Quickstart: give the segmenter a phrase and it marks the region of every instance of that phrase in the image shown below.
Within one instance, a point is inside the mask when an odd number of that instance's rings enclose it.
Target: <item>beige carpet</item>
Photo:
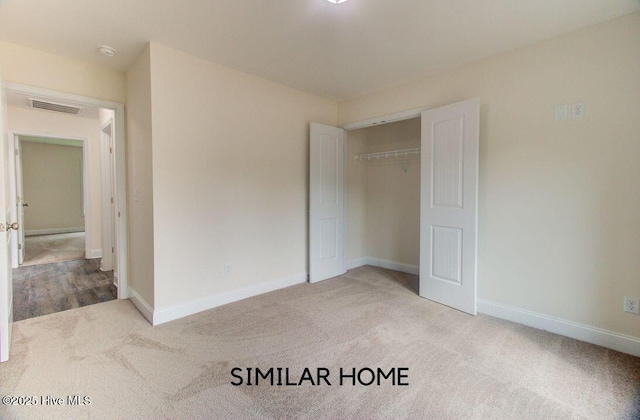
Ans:
[[[27,236],[25,239],[25,258],[22,266],[52,263],[53,262],[65,261],[81,259],[85,258],[85,232],[70,233],[49,235]]]
[[[114,301],[18,322],[14,327],[12,360],[0,366],[0,394],[7,395],[65,397],[69,395],[91,396],[91,406],[69,406],[1,407],[1,418],[305,418],[564,419],[581,418],[604,419],[639,418],[640,359],[542,331],[481,315],[472,317],[416,296],[416,276],[363,266],[341,277],[312,285],[303,284],[225,306],[152,328],[128,301]],[[289,367],[296,381],[305,367],[330,369],[333,386],[232,386],[232,367]],[[339,368],[409,367],[408,386],[338,386],[336,378]]]

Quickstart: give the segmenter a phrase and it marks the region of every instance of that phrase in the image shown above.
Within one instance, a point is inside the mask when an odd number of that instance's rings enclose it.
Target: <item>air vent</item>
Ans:
[[[30,98],[29,100],[32,108],[41,109],[50,111],[76,115],[80,114],[83,109],[78,107],[71,106],[57,103],[44,101]]]

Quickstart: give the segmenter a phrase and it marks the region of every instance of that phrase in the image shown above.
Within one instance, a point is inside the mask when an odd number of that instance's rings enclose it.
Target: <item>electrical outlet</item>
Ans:
[[[232,271],[230,263],[225,263],[224,266],[224,276],[230,276]]]
[[[572,118],[584,118],[585,114],[585,107],[584,103],[580,102],[582,103],[576,103],[572,104],[571,109],[571,114]]]
[[[640,314],[640,302],[638,298],[634,297],[625,296],[624,299],[624,311],[628,313],[636,314]]]

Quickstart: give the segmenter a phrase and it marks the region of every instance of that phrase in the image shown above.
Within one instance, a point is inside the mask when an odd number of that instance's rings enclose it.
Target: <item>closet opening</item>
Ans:
[[[353,123],[341,128],[315,123],[310,124],[309,202],[309,281],[313,283],[342,275],[348,270],[367,265],[376,266],[419,276],[418,295],[473,315],[477,313],[477,242],[480,99],[474,98],[425,111],[409,110],[382,118]]]
[[[346,176],[347,195],[346,202],[346,268],[350,269],[365,265],[384,268],[413,275],[405,278],[406,283],[417,295],[420,258],[420,191],[421,168],[420,156],[421,138],[421,117],[416,117],[405,120],[379,124],[347,131]]]

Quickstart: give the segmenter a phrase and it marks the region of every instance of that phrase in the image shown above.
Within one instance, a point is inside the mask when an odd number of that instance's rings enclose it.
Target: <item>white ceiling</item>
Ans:
[[[319,0],[112,0],[99,2],[83,0],[0,0],[0,39],[69,57],[122,70],[127,69],[148,41],[154,41],[286,85],[333,99],[345,99],[397,84],[553,37],[639,10],[640,2],[635,0],[354,0],[338,5]],[[97,53],[96,46],[108,44],[119,52],[111,60]]]

